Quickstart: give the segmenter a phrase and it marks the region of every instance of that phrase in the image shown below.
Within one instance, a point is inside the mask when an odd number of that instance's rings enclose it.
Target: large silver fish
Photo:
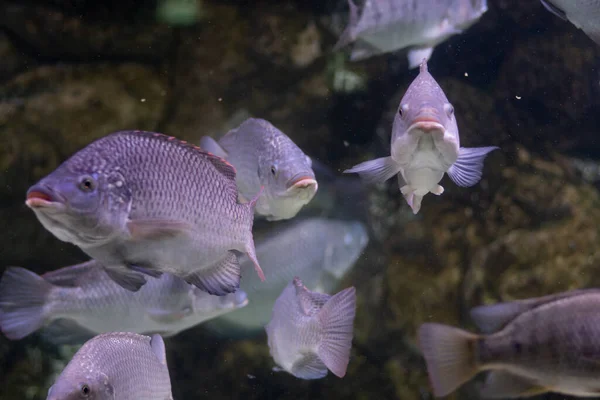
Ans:
[[[600,396],[600,312],[600,289],[584,289],[531,299],[474,308],[470,316],[484,333],[479,335],[448,326],[430,323],[424,324],[419,328],[418,337],[426,362],[434,394],[439,397],[448,395],[481,371],[490,371],[481,392],[483,397],[498,398],[527,397],[548,392],[556,392],[575,396],[596,397]]]
[[[113,331],[125,331],[137,333],[159,333],[164,336],[171,336],[200,323],[246,305],[248,301],[244,292],[239,290],[234,294],[223,296],[211,295],[170,274],[164,274],[158,278],[149,278],[147,283],[137,292],[128,291],[111,280],[96,260],[64,268],[40,276],[24,268],[10,267],[5,271],[0,284],[0,328],[9,339],[20,339],[55,321],[61,322],[54,325],[53,336],[78,336],[85,331],[90,336]],[[57,331],[56,326],[63,326],[63,332]],[[49,335],[50,340],[56,339]]]
[[[487,10],[487,0],[365,0],[359,16],[358,8],[352,0],[348,0],[350,11],[350,19],[347,27],[340,37],[335,49],[339,49],[355,41],[351,56],[352,61],[364,59],[375,55],[409,48],[408,54],[409,68],[416,68],[424,58],[429,59],[435,47],[452,36],[461,33],[475,23]]]
[[[584,31],[596,44],[600,45],[600,0],[540,0],[545,8],[562,19],[570,21],[575,27]]]
[[[99,335],[91,339],[80,348],[67,365],[48,392],[47,400],[74,400],[83,399],[106,400],[173,400],[164,343],[160,335],[156,334],[151,337],[125,332],[114,332]]]
[[[270,319],[274,303],[283,290],[295,276],[301,276],[305,285],[310,289],[322,292],[329,292],[334,290],[345,275],[356,262],[368,243],[369,239],[366,227],[358,221],[347,221],[318,218],[309,218],[291,221],[283,226],[277,226],[264,237],[257,239],[257,255],[265,272],[269,277],[267,282],[261,283],[253,273],[248,273],[243,265],[250,260],[242,261],[242,278],[240,287],[248,294],[249,304],[243,308],[222,316],[207,323],[212,329],[225,335],[244,336],[262,331]]]
[[[33,210],[43,226],[61,240],[75,244],[103,265],[111,278],[128,290],[137,291],[146,281],[144,274],[156,277],[165,272],[178,276],[211,294],[222,295],[235,292],[239,285],[240,274],[238,253],[246,253],[254,262],[254,267],[263,280],[264,276],[255,257],[252,231],[255,199],[245,204],[238,204],[235,170],[228,162],[187,143],[159,133],[136,131],[120,131],[96,140],[72,156],[51,173],[29,189],[26,204]]]
[[[427,64],[423,59],[419,74],[410,85],[401,101],[393,123],[391,142],[391,156],[364,162],[344,172],[349,173],[357,173],[368,182],[384,182],[397,174],[401,192],[415,215],[420,211],[422,199],[428,192],[440,196],[445,190],[439,183],[446,172],[457,186],[467,187],[473,186],[481,179],[484,159],[488,153],[498,148],[494,146],[490,147],[468,148],[460,147],[459,133],[453,107],[440,86],[428,71]]]
[[[270,352],[279,368],[301,379],[319,379],[325,377],[329,370],[339,377],[345,376],[351,350],[353,334],[353,325],[356,307],[356,296],[354,287],[347,288],[333,296],[309,291],[296,276],[279,296],[273,308],[272,319],[266,327]]]
[[[206,136],[201,139],[201,147],[230,162],[237,170],[236,181],[241,199],[249,199],[257,194],[261,187],[265,188],[256,205],[255,210],[257,214],[264,216],[269,220],[289,219],[295,216],[302,207],[311,201],[317,191],[318,185],[311,167],[311,159],[286,135],[265,119],[249,118],[238,127],[230,131],[217,142],[211,137]]]

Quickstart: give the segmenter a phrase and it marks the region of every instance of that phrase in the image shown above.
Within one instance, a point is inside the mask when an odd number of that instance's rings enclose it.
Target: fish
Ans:
[[[320,379],[326,376],[329,370],[340,379],[345,376],[351,351],[356,304],[356,292],[354,287],[347,288],[332,296],[327,294],[312,292],[305,287],[299,277],[295,277],[286,287],[274,304],[271,322],[265,327],[270,353],[277,365],[276,371],[283,370],[298,378],[307,380]]]
[[[429,60],[435,47],[455,35],[462,33],[476,23],[488,9],[486,0],[365,0],[360,12],[353,0],[348,0],[350,12],[348,24],[334,47],[335,52],[354,42],[350,57],[350,61],[360,61],[376,55],[392,52],[408,48],[407,54],[409,69],[417,68],[423,58]]]
[[[147,283],[136,293],[123,288],[112,280],[95,259],[84,263],[62,268],[40,276],[22,267],[8,267],[0,281],[0,328],[6,337],[12,340],[21,339],[45,326],[50,326],[47,338],[56,343],[67,343],[90,338],[98,334],[114,331],[125,331],[143,334],[159,333],[164,337],[172,336],[184,330],[248,304],[247,294],[241,290],[225,296],[212,296],[168,272],[157,278],[149,277]]]
[[[261,187],[265,188],[256,204],[255,212],[269,221],[274,221],[294,218],[301,208],[312,200],[318,189],[318,184],[313,171],[311,159],[285,134],[268,121],[258,118],[248,118],[236,128],[229,131],[218,141],[208,136],[204,136],[199,143],[202,148],[225,159],[237,169],[236,182],[240,196],[243,200],[255,195]]]
[[[244,253],[249,256],[258,275],[264,281],[264,275],[256,259],[252,231],[254,216],[254,206],[260,194],[244,204],[238,202],[235,168],[226,161],[184,141],[159,133],[143,131],[118,131],[96,140],[77,152],[27,191],[26,205],[33,210],[42,225],[59,239],[76,245],[88,255],[99,262],[113,280],[128,290],[136,291],[147,282],[145,276],[159,277],[164,272],[177,276],[211,294],[224,295],[234,292],[239,287],[240,271],[238,256]]]
[[[480,393],[483,397],[496,398],[508,398],[527,397],[549,392],[555,392],[572,396],[597,397],[600,393],[598,378],[600,371],[600,290],[594,288],[575,290],[536,298],[476,307],[471,310],[471,317],[482,333],[474,334],[455,327],[433,323],[426,323],[420,326],[418,333],[419,346],[424,356],[435,397],[443,397],[451,393],[482,371],[489,371]]]
[[[563,20],[571,22],[574,26],[583,31],[597,44],[600,45],[600,0],[540,0],[543,6],[549,11]]]
[[[415,215],[420,211],[423,197],[427,194],[441,195],[445,190],[439,183],[446,173],[455,184],[461,187],[471,187],[481,180],[484,158],[492,151],[499,148],[495,146],[471,148],[460,147],[459,133],[453,106],[447,98],[443,90],[428,71],[427,61],[423,58],[419,74],[410,85],[400,103],[393,122],[391,142],[391,156],[363,162],[343,172],[346,173],[357,173],[368,183],[384,182],[396,174],[401,193]]]
[[[245,270],[244,266],[249,260],[242,261],[242,277],[240,289],[248,294],[249,304],[245,307],[219,317],[203,325],[219,335],[238,338],[254,336],[259,333],[264,333],[264,326],[270,321],[274,303],[284,289],[295,276],[301,276],[305,285],[312,290],[327,292],[335,290],[340,282],[355,264],[368,244],[369,236],[366,226],[358,221],[314,218],[298,218],[271,229],[266,235],[257,239],[257,256],[270,279],[263,284],[252,274]]]
[[[114,399],[125,400],[173,400],[169,373],[164,342],[160,335],[156,334],[151,337],[128,332],[111,332],[96,336],[88,341],[78,350],[50,388],[48,392],[47,400],[66,400],[85,399],[110,400]]]

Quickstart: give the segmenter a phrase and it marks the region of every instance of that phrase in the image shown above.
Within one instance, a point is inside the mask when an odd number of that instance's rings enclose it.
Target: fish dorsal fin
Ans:
[[[150,343],[152,350],[162,364],[165,365],[167,364],[165,344],[162,338],[159,334],[154,334],[151,338]]]
[[[293,281],[296,291],[296,296],[300,307],[303,313],[308,316],[312,316],[317,314],[321,309],[324,305],[331,297],[330,295],[313,292],[309,291],[303,284],[299,277],[295,277]]]
[[[510,302],[474,307],[470,312],[471,318],[478,327],[484,333],[492,333],[501,329],[518,316],[525,312],[546,304],[559,300],[594,292],[600,292],[600,289],[581,289],[525,300],[518,300]]]
[[[201,147],[180,139],[160,133],[144,131],[121,131],[114,134],[124,134],[141,135],[164,141],[171,142],[189,149],[198,153],[206,157],[215,167],[218,171],[228,178],[235,180],[236,172],[235,168],[228,162],[224,159],[212,153],[201,148]]]
[[[83,263],[66,267],[53,271],[51,271],[41,275],[45,280],[55,285],[65,287],[76,287],[80,285],[82,278],[86,277],[89,274],[95,272],[95,269],[101,267],[101,264],[94,260],[90,260],[90,261]]]

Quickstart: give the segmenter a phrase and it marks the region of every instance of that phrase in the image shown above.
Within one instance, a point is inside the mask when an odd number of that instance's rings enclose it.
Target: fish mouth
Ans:
[[[415,130],[419,130],[425,132],[437,131],[441,131],[445,130],[444,126],[440,123],[438,119],[432,116],[422,116],[415,119],[412,124],[409,128],[409,131]]]
[[[27,193],[26,200],[26,205],[30,208],[34,209],[45,208],[58,208],[62,206],[62,203],[56,194],[54,194],[49,188],[39,185],[41,186],[35,186],[29,189]]]
[[[316,192],[318,186],[317,182],[313,177],[307,176],[301,176],[292,180],[291,180],[288,186],[287,190],[290,191],[296,189],[311,189]]]

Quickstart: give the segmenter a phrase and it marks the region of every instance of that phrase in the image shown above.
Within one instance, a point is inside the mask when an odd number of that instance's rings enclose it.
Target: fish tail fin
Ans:
[[[9,339],[14,340],[22,339],[40,328],[44,325],[46,317],[44,308],[50,292],[55,287],[50,283],[35,273],[24,268],[18,267],[9,267],[5,272],[0,283],[0,328]]]
[[[264,273],[261,268],[256,255],[255,247],[253,238],[252,229],[254,218],[254,209],[257,202],[264,190],[264,186],[261,186],[260,190],[254,198],[246,204],[247,204],[251,221],[248,239],[246,240],[245,247],[245,251],[248,256],[254,264],[255,270],[259,277],[264,283],[265,277]]]
[[[426,361],[428,373],[435,397],[442,397],[448,395],[473,377],[479,370],[475,356],[475,345],[479,336],[451,326],[433,323],[425,323],[418,329],[418,336],[419,346]]]
[[[349,169],[344,171],[344,173],[358,173],[363,180],[368,183],[377,183],[384,182],[400,172],[400,166],[390,157],[383,157],[361,163]]]
[[[350,356],[353,336],[353,326],[356,309],[356,291],[353,286],[342,291],[331,297],[319,312],[318,316],[322,329],[322,339],[318,348],[318,356],[325,365],[332,373],[341,378],[345,375]]]

